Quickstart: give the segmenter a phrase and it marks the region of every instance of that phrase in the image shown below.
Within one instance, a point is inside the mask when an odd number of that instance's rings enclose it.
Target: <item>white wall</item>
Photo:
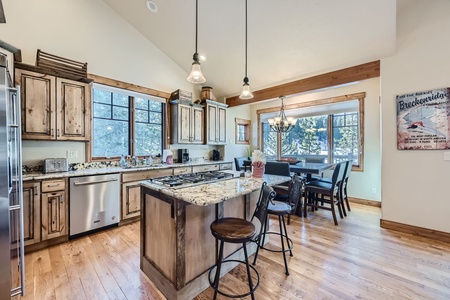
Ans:
[[[235,122],[235,118],[245,119],[250,120],[250,113],[251,105],[242,105],[240,106],[232,107],[227,109],[227,127],[226,131],[227,141],[227,145],[223,148],[225,148],[225,159],[234,162],[234,157],[239,157],[248,156],[248,149],[250,149],[250,145],[235,144],[236,135]],[[257,131],[253,130],[254,124],[256,124],[256,121],[252,120],[252,129],[251,136],[256,136]],[[233,166],[234,169],[234,163]]]
[[[349,183],[348,192],[350,197],[365,199],[369,200],[380,201],[381,189],[381,169],[380,146],[380,109],[379,105],[380,87],[380,78],[376,78],[349,85],[331,88],[303,94],[293,97],[289,97],[285,99],[285,105],[302,102],[306,102],[361,92],[366,92],[365,105],[364,110],[365,114],[364,119],[364,171],[360,172],[352,172],[349,179]],[[254,133],[257,130],[256,123],[257,118],[256,111],[263,108],[275,107],[279,107],[281,103],[279,99],[256,104],[251,106],[251,116]],[[372,195],[372,188],[375,188],[376,193]],[[254,143],[256,148],[257,142],[255,138]]]
[[[450,39],[448,38],[450,30],[450,1],[444,0],[423,1],[419,0],[411,0],[407,6],[398,14],[397,27],[397,53],[381,61],[382,131],[382,219],[450,233],[450,197],[449,193],[450,161],[443,161],[443,150],[397,150],[396,129],[396,110],[395,99],[396,95],[444,87],[450,87],[450,61],[449,57],[450,49]]]
[[[197,100],[199,93],[199,87],[195,87],[186,80],[188,74],[184,71],[155,46],[134,29],[101,0],[50,0],[28,1],[2,0],[6,16],[7,24],[0,24],[0,39],[22,50],[23,63],[34,65],[37,49],[67,58],[83,62],[88,62],[88,72],[94,74],[166,92],[171,92],[177,89],[193,91]],[[48,157],[66,157],[67,150],[74,150],[78,151],[78,157],[69,162],[85,162],[85,143],[69,142],[57,142],[25,141],[23,155],[25,164],[35,164]],[[200,145],[201,146],[190,146],[193,157],[201,157],[210,155],[212,147]],[[171,149],[186,148],[181,145],[170,145]]]

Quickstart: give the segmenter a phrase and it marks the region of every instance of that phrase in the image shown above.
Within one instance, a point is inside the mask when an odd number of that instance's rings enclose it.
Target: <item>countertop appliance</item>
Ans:
[[[188,174],[182,174],[169,176],[165,176],[153,178],[149,180],[154,184],[161,185],[174,188],[182,188],[207,183],[233,178],[233,174],[225,172],[217,171],[206,171],[204,172],[200,172]]]
[[[187,149],[178,149],[178,162],[181,163],[185,163],[189,162],[189,150]]]
[[[24,282],[24,243],[22,177],[21,135],[20,104],[20,94],[19,87],[13,88],[11,76],[8,70],[8,66],[7,53],[3,54],[3,48],[0,52],[0,183],[1,181],[0,190],[0,299],[9,299],[13,296],[18,295],[24,295],[24,291],[25,287]]]
[[[102,228],[117,226],[119,221],[120,205],[120,174],[109,174],[105,175],[97,175],[78,177],[73,177],[69,179],[70,184],[69,227],[69,237],[73,238]]]
[[[44,160],[43,167],[43,173],[59,172],[63,172],[68,171],[68,162],[67,158],[49,158]]]
[[[220,159],[221,154],[220,150],[218,150],[214,149],[213,152],[212,160],[215,161],[219,161]]]

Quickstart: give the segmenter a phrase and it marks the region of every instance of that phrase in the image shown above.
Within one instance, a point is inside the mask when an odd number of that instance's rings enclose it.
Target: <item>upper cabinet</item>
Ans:
[[[205,126],[206,144],[219,145],[226,145],[226,112],[228,105],[214,101],[210,100],[204,100],[205,108],[205,116],[206,114]]]
[[[21,86],[22,109],[22,139],[47,140],[65,140],[86,141],[90,141],[91,88],[89,84],[26,70],[15,69],[15,82]]]
[[[201,144],[204,142],[203,127],[204,122],[203,111],[203,106],[186,101],[177,100],[171,102],[171,116],[172,120],[171,129],[171,143],[186,144]]]

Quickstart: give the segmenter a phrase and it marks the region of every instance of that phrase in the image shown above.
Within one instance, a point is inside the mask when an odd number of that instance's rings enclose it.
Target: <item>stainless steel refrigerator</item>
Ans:
[[[14,88],[12,82],[13,77],[9,74],[7,56],[0,52],[0,299],[10,299],[12,296],[24,294],[24,266],[23,213],[21,140],[20,99],[18,88]]]

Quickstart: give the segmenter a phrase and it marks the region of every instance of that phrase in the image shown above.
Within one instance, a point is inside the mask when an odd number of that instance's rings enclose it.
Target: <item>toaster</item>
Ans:
[[[46,158],[48,159],[44,159],[43,168],[43,172],[46,173],[59,172],[63,172],[68,171],[68,162],[67,158]]]

